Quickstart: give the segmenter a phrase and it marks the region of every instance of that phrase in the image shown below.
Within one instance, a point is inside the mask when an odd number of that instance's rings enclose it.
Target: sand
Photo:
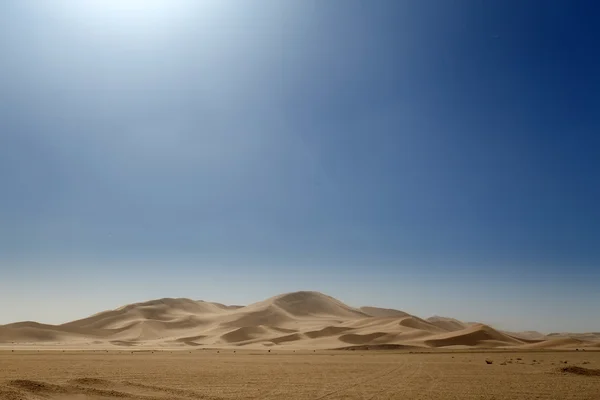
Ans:
[[[329,296],[316,292],[296,292],[281,295],[247,306],[233,306],[187,299],[162,299],[128,305],[60,325],[22,322],[0,326],[0,399],[100,400],[113,399],[321,399],[516,399],[600,399],[600,335],[594,332],[577,334],[559,333],[545,335],[538,332],[505,332],[486,325],[442,317],[421,318],[403,311],[376,307],[351,307]]]
[[[422,353],[412,353],[408,351],[282,350],[252,350],[236,349],[202,350],[189,348],[184,351],[115,350],[79,351],[0,351],[0,399],[102,400],[109,399],[326,399],[494,399],[498,400],[529,399],[552,399],[597,400],[600,396],[600,352],[550,351],[450,351],[432,350]]]
[[[372,307],[354,308],[322,293],[305,291],[284,294],[246,306],[229,306],[217,303],[184,299],[163,299],[133,304],[96,314],[86,318],[60,325],[50,325],[33,322],[22,322],[0,326],[0,348],[18,349],[168,349],[181,350],[201,348],[242,349],[317,350],[346,348],[354,346],[425,349],[495,348],[502,349],[600,349],[600,334],[596,333],[542,335],[537,332],[510,333],[500,331],[483,324],[467,323],[450,318],[434,317],[423,319],[400,310]]]

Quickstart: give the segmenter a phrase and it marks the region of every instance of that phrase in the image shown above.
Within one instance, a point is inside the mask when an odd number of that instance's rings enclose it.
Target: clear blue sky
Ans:
[[[59,323],[126,303],[162,297],[187,297],[233,303],[248,303],[290,290],[320,290],[355,306],[374,305],[398,308],[425,317],[436,314],[487,322],[505,329],[600,330],[600,65],[598,15],[593,2],[561,1],[287,1],[65,0],[47,1],[7,0],[0,3],[0,255],[0,323],[26,319]]]

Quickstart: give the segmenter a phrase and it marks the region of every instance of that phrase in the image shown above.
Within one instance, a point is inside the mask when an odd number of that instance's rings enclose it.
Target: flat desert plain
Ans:
[[[432,352],[384,351],[268,350],[197,349],[188,351],[112,350],[81,351],[67,350],[0,351],[0,399],[62,399],[66,400],[137,399],[496,399],[600,399],[600,376],[594,376],[594,371],[600,367],[600,351],[490,351]]]

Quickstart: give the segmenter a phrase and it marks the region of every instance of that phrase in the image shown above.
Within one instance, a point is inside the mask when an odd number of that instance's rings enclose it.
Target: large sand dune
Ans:
[[[0,326],[0,345],[14,347],[41,346],[99,348],[126,347],[179,348],[196,347],[241,348],[326,349],[356,346],[377,346],[381,348],[463,348],[467,347],[488,348],[594,348],[600,345],[600,333],[576,334],[552,334],[547,336],[537,332],[512,333],[499,331],[485,325],[468,323],[445,317],[434,317],[423,319],[400,310],[374,307],[354,308],[322,293],[305,291],[284,294],[246,306],[229,306],[213,302],[168,298],[127,305],[114,310],[104,311],[86,318],[59,325],[51,325],[32,322],[22,322]]]

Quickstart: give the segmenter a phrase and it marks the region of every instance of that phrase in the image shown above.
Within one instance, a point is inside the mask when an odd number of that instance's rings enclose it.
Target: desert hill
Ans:
[[[536,341],[545,340],[549,339],[549,336],[543,334],[543,333],[535,331],[527,331],[515,332],[503,331],[503,333],[516,338],[527,341],[531,341],[529,340]]]
[[[372,317],[401,317],[410,316],[410,314],[399,310],[383,308],[367,306],[363,306],[365,307],[360,307],[360,311]]]
[[[596,333],[543,335],[537,332],[512,333],[499,331],[487,325],[467,323],[451,318],[437,316],[423,319],[400,310],[375,307],[351,307],[334,298],[318,292],[303,291],[279,295],[247,306],[231,306],[199,300],[167,298],[126,305],[117,309],[100,312],[89,317],[59,325],[42,324],[34,322],[21,322],[0,326],[0,346],[98,347],[103,348],[128,346],[162,348],[219,347],[305,349],[360,348],[372,346],[383,348],[591,348],[600,346],[600,335]]]
[[[500,332],[484,324],[476,324],[461,330],[449,332],[434,336],[425,340],[425,343],[433,347],[465,346],[472,347],[498,347],[517,346],[525,344],[525,342]]]
[[[448,331],[458,331],[466,328],[470,325],[468,324],[453,318],[443,317],[438,316],[428,317],[427,321],[439,327]]]

